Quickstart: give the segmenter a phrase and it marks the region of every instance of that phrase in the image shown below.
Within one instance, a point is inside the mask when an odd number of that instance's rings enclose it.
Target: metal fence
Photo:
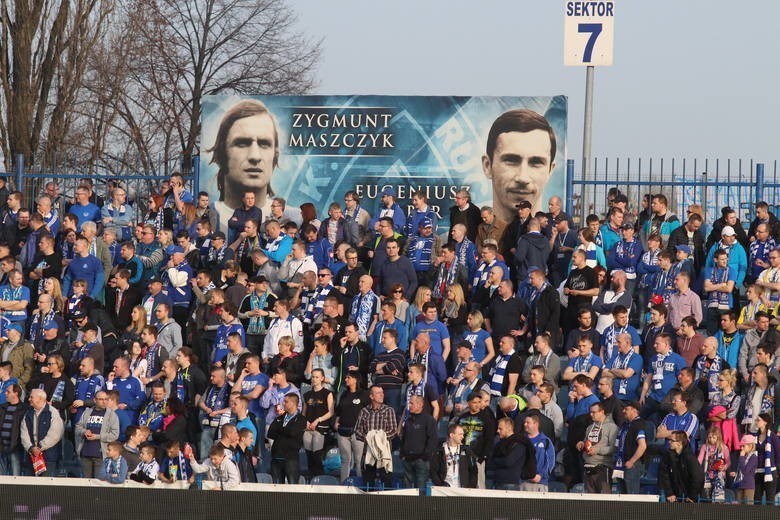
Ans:
[[[62,166],[25,168],[24,157],[17,156],[14,165],[14,172],[0,172],[7,179],[9,190],[22,191],[24,204],[30,204],[33,210],[35,199],[42,194],[47,183],[51,181],[57,182],[62,196],[69,201],[73,201],[76,190],[84,178],[92,180],[95,192],[108,201],[109,182],[114,181],[124,188],[128,195],[127,202],[132,205],[135,213],[135,220],[139,221],[145,214],[148,208],[148,201],[151,194],[160,193],[162,183],[168,180],[171,172],[182,171],[185,182],[185,188],[195,195],[198,191],[199,158],[195,156],[189,172],[176,168],[167,167],[163,170],[150,175],[127,173],[116,174],[108,165],[95,166],[85,171],[77,167]]]
[[[778,160],[765,164],[753,160],[687,159],[656,160],[652,159],[593,159],[592,179],[583,179],[581,171],[576,171],[574,160],[567,161],[567,211],[582,223],[588,214],[604,215],[607,210],[607,194],[610,188],[615,187],[628,197],[630,210],[635,212],[642,211],[642,200],[645,194],[664,193],[668,199],[670,211],[684,218],[686,207],[691,204],[701,204],[705,214],[705,223],[711,223],[721,216],[720,208],[730,206],[736,209],[743,223],[749,223],[754,217],[754,203],[764,200],[777,215],[780,206],[778,168]]]

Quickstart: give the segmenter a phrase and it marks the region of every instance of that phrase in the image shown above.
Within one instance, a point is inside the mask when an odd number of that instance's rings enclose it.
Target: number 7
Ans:
[[[578,25],[578,33],[591,33],[585,46],[583,57],[583,62],[587,63],[591,62],[593,48],[598,37],[602,31],[602,23],[583,23]]]

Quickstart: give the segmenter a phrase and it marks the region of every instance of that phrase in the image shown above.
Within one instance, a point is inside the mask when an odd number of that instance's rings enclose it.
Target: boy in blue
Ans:
[[[99,479],[114,484],[123,484],[127,478],[128,470],[128,466],[126,461],[122,455],[122,443],[117,441],[113,441],[108,443],[106,450],[106,455],[97,477]]]
[[[177,481],[186,481],[190,483],[194,482],[194,473],[187,457],[181,452],[179,441],[169,441],[165,446],[166,455],[162,460],[158,476],[160,481],[164,483],[171,484]]]
[[[423,320],[418,322],[414,327],[411,336],[412,338],[416,338],[419,334],[424,333],[428,334],[430,338],[432,351],[440,356],[446,361],[450,353],[450,340],[449,333],[446,326],[442,322],[437,319],[437,311],[435,303],[431,302],[426,302],[423,306],[422,310]],[[410,350],[410,356],[414,356],[414,341]]]
[[[225,301],[221,308],[221,317],[222,323],[218,326],[211,356],[211,364],[222,363],[228,353],[227,342],[228,336],[233,333],[241,334],[242,347],[246,347],[246,339],[244,327],[237,318],[238,312],[236,305],[229,301]]]
[[[639,386],[641,378],[643,363],[642,357],[633,350],[631,335],[626,333],[620,333],[617,338],[617,351],[615,356],[610,359],[601,375],[609,375],[613,377],[613,392],[622,401],[632,401],[638,399],[639,395]]]
[[[662,400],[677,382],[677,377],[681,369],[687,366],[686,360],[671,350],[672,338],[669,334],[663,333],[656,337],[654,345],[656,353],[645,368],[645,375],[640,398],[640,402],[643,406],[641,413],[642,417],[648,419],[655,415]]]

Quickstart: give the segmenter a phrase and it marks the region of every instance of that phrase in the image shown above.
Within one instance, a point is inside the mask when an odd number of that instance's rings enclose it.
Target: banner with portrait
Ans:
[[[374,215],[383,189],[392,186],[397,202],[405,212],[410,211],[413,192],[422,191],[440,217],[439,234],[449,229],[449,210],[459,189],[469,189],[474,204],[495,206],[498,216],[511,219],[520,200],[531,200],[534,211],[547,210],[547,200],[554,195],[564,198],[567,133],[567,98],[563,96],[542,97],[396,96],[353,95],[349,96],[206,96],[202,105],[200,189],[208,192],[220,213],[230,213],[241,204],[241,191],[255,191],[255,203],[267,218],[272,196],[284,198],[293,209],[306,202],[314,203],[319,219],[326,218],[330,202],[343,204],[344,193],[353,189],[361,198],[361,206]],[[488,143],[492,127],[501,131]],[[486,156],[488,146],[492,146],[492,157]],[[220,215],[223,224],[231,215]]]

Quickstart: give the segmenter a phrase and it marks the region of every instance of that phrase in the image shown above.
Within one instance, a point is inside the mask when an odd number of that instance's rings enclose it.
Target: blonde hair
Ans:
[[[484,317],[480,310],[475,310],[470,312],[469,312],[468,316],[472,318],[476,323],[475,324],[477,329],[481,329],[484,323]]]
[[[421,286],[417,289],[414,300],[414,304],[417,309],[421,310],[425,302],[430,301],[430,299],[432,292],[430,288],[426,286]],[[425,295],[427,290],[427,300]]]
[[[736,369],[724,369],[721,373],[721,377],[728,382],[733,391],[737,382],[736,373]]]
[[[724,442],[722,430],[717,426],[711,426],[707,431],[707,437],[713,434],[716,438],[715,445],[716,449],[725,455],[730,453],[729,449]]]
[[[453,298],[452,300],[459,308],[465,305],[465,298],[463,290],[461,285],[456,283],[446,287],[446,291],[453,291]]]
[[[47,293],[52,297],[54,309],[58,312],[61,312],[63,307],[63,296],[59,279],[52,277],[50,277],[45,280],[51,283],[51,290],[49,291],[43,290]],[[44,282],[44,287],[46,285]]]
[[[132,320],[129,326],[128,330],[131,330],[138,334],[140,334],[147,324],[147,313],[145,308],[141,305],[137,305],[132,309],[138,311],[139,315],[139,320]]]

